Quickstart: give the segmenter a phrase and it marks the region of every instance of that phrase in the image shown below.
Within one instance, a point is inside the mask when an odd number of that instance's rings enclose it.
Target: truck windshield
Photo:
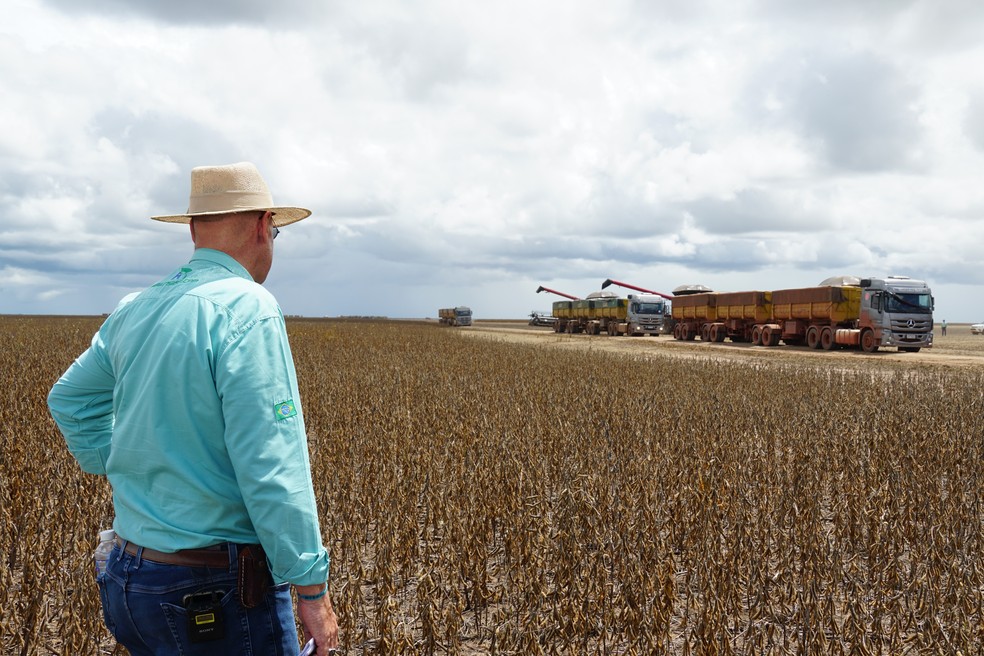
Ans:
[[[460,317],[469,316],[470,316],[471,312],[469,311],[462,310],[458,310],[457,312],[456,310],[456,315]]]
[[[663,315],[663,303],[638,303],[637,306],[636,313],[644,315]]]
[[[932,312],[932,296],[928,294],[905,293],[901,294],[891,293],[887,293],[887,304],[886,311],[896,313],[924,313],[928,314]]]

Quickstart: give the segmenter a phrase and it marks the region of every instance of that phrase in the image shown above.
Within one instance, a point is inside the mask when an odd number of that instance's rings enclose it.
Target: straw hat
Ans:
[[[303,208],[275,206],[267,186],[256,167],[247,161],[228,165],[195,167],[191,172],[191,190],[188,211],[183,214],[150,217],[157,221],[188,224],[194,217],[253,211],[269,211],[273,213],[273,225],[279,227],[302,220],[310,215],[311,211]]]

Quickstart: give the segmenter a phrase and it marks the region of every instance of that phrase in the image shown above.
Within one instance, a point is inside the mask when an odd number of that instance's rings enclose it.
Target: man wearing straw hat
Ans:
[[[125,298],[103,324],[90,345],[52,388],[47,402],[69,448],[85,472],[107,476],[113,491],[116,543],[104,572],[97,579],[107,627],[132,654],[298,654],[298,642],[290,589],[295,590],[305,640],[313,638],[321,655],[334,650],[338,643],[337,621],[328,592],[329,557],[321,538],[296,375],[281,310],[272,295],[261,286],[270,271],[278,229],[311,215],[308,209],[276,206],[255,165],[243,163],[192,169],[189,211],[153,219],[189,225],[195,248],[192,258],[144,291]]]

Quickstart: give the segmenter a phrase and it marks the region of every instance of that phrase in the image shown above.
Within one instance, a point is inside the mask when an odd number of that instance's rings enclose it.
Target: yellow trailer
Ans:
[[[554,316],[559,319],[555,328],[557,332],[597,334],[604,333],[613,334],[614,325],[618,322],[626,319],[628,308],[628,300],[607,292],[596,292],[583,299],[554,302]]]
[[[861,312],[862,287],[857,286],[820,286],[807,288],[777,290],[773,292],[773,319],[782,326],[783,340],[794,345],[804,343],[812,348],[832,349],[837,342],[856,347],[861,335],[857,328]],[[838,330],[843,336],[838,340]]]
[[[745,291],[741,292],[691,294],[673,300],[673,315],[678,324],[673,330],[675,338],[691,340],[698,336],[704,341],[721,342],[728,338],[735,342],[759,341],[761,326],[769,324],[771,317],[771,291]],[[778,331],[772,330],[767,340],[778,342]]]
[[[676,340],[693,340],[697,335],[702,334],[702,326],[717,321],[717,293],[700,293],[681,296],[674,299],[672,305],[672,316],[675,322],[673,335]]]

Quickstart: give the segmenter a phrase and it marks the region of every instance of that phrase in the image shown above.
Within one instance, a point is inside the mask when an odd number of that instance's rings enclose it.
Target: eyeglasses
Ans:
[[[270,213],[271,223],[271,239],[276,239],[280,231],[278,227],[272,224],[273,222],[273,213]],[[267,216],[267,212],[264,212],[259,215],[258,219],[261,221]]]

